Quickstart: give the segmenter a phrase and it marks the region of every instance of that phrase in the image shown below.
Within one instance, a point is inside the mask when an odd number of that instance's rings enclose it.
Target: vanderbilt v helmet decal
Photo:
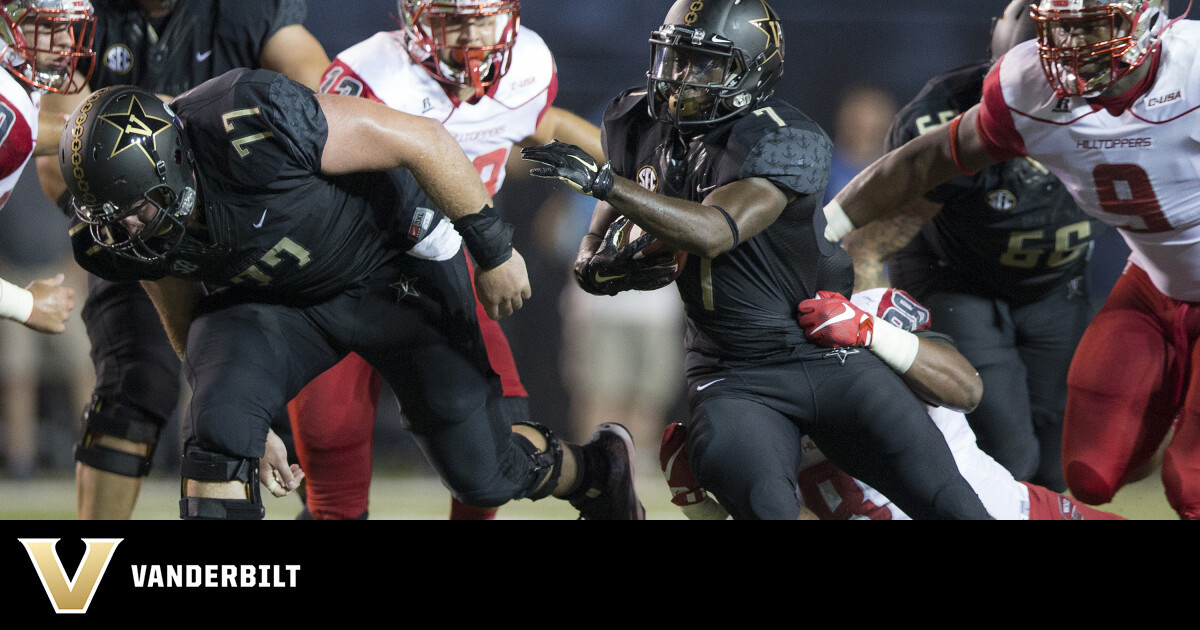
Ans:
[[[124,539],[83,539],[87,549],[73,577],[69,579],[54,546],[60,539],[27,538],[18,540],[24,545],[30,557],[56,613],[61,614],[81,614],[86,613],[97,587],[107,568],[117,545]]]
[[[130,98],[129,109],[124,113],[119,112],[100,116],[100,119],[120,130],[120,134],[114,146],[110,158],[130,148],[137,147],[153,165],[157,162],[151,155],[151,151],[157,152],[155,137],[171,126],[171,121],[148,115],[137,96]],[[145,146],[149,142],[150,152]]]

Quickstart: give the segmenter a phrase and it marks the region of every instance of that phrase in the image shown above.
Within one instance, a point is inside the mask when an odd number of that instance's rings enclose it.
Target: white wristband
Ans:
[[[907,372],[915,360],[919,349],[919,338],[914,334],[897,327],[873,315],[873,332],[870,350],[875,354],[897,373],[902,375]]]
[[[833,243],[837,243],[844,237],[856,228],[836,199],[830,201],[824,208],[824,212],[827,222],[824,235],[827,240]]]
[[[34,306],[34,297],[31,293],[0,278],[0,318],[10,319],[26,324],[32,315]]]

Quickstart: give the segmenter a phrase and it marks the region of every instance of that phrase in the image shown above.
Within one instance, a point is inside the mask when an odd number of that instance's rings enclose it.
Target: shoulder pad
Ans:
[[[832,142],[826,133],[814,122],[794,107],[780,101],[768,101],[768,105],[753,111],[737,121],[732,129],[728,147],[730,156],[742,156],[737,178],[761,177],[800,194],[817,194],[827,186],[832,156]]]

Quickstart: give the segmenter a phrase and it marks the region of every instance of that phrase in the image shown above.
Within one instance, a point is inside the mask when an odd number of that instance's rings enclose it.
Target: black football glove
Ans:
[[[620,292],[630,290],[653,290],[668,285],[675,275],[675,255],[670,252],[642,258],[633,258],[656,239],[647,234],[629,243],[624,243],[625,228],[630,220],[622,216],[610,226],[598,249],[590,256],[583,254],[577,259],[574,271],[576,282],[583,290],[596,295],[615,295]]]
[[[531,168],[530,174],[537,177],[561,179],[577,191],[604,201],[613,186],[613,176],[609,162],[600,167],[591,156],[577,146],[555,141],[550,144],[522,149],[522,158],[529,161],[541,163],[545,166]]]

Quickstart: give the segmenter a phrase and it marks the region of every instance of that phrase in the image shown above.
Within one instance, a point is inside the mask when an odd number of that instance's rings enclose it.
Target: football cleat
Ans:
[[[581,520],[645,520],[645,509],[637,498],[634,482],[634,449],[632,437],[626,428],[616,423],[603,423],[596,428],[589,442],[581,447],[584,460],[584,474],[583,487],[569,498],[570,504],[579,510]]]

